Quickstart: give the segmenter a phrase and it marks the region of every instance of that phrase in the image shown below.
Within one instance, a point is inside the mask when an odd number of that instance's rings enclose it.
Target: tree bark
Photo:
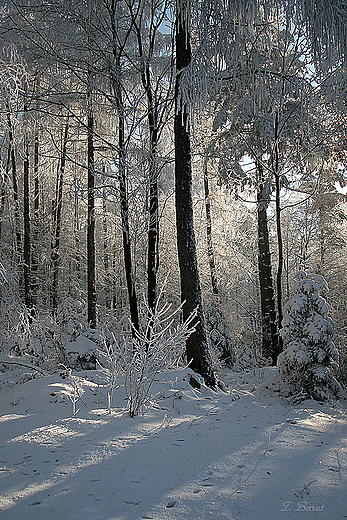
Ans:
[[[159,250],[158,246],[159,230],[159,214],[158,185],[157,154],[158,128],[157,108],[155,105],[151,80],[151,76],[150,63],[149,59],[144,59],[141,28],[137,23],[136,16],[132,12],[132,18],[137,36],[139,55],[142,64],[141,69],[141,82],[146,95],[147,103],[147,113],[149,133],[149,158],[148,162],[149,182],[149,213],[148,236],[147,272],[148,282],[148,305],[152,312],[154,311],[157,295],[157,273],[159,265]],[[149,41],[148,56],[153,55],[155,39],[153,34]]]
[[[278,337],[274,293],[272,275],[271,257],[270,252],[267,213],[268,200],[266,200],[266,196],[264,184],[264,177],[262,164],[257,160],[257,174],[258,178],[257,199],[258,239],[258,259],[260,290],[262,334],[262,355],[267,358],[271,357],[273,365],[276,365],[278,353]]]
[[[208,386],[215,386],[216,382],[212,367],[205,330],[200,283],[197,264],[195,234],[193,220],[192,181],[191,154],[189,126],[187,108],[179,101],[179,93],[180,79],[183,69],[189,65],[191,58],[190,38],[188,26],[188,7],[184,0],[178,0],[176,18],[176,66],[177,72],[175,90],[175,120],[174,124],[175,146],[175,195],[178,255],[179,261],[181,284],[181,298],[185,303],[183,307],[183,320],[187,319],[196,308],[198,313],[195,324],[196,330],[188,339],[186,343],[187,360],[193,370],[201,375]]]
[[[118,155],[119,163],[118,174],[122,230],[124,261],[126,278],[131,321],[133,328],[133,333],[139,330],[139,320],[137,298],[132,263],[130,232],[129,221],[129,213],[127,189],[126,162],[125,131],[125,114],[122,93],[122,87],[120,78],[121,74],[120,52],[116,44],[118,40],[118,36],[115,25],[115,11],[112,14],[112,27],[114,44],[113,51],[115,63],[115,69],[111,76],[118,118]],[[112,8],[115,9],[114,3]]]
[[[60,255],[59,252],[60,243],[61,223],[62,201],[63,187],[64,175],[66,160],[66,154],[68,137],[69,121],[67,118],[63,140],[61,158],[57,169],[56,192],[55,199],[53,202],[53,229],[51,249],[52,280],[50,288],[50,301],[53,314],[56,313],[58,302],[58,279]]]
[[[282,296],[282,283],[283,261],[283,245],[281,223],[280,191],[279,155],[278,142],[279,137],[278,126],[279,128],[278,113],[276,113],[275,120],[275,166],[274,171],[275,175],[276,195],[276,224],[278,248],[278,259],[277,282],[278,325],[278,331],[282,328],[283,313]],[[279,335],[279,353],[281,353],[283,348],[283,344],[281,336]]]
[[[37,305],[38,290],[39,286],[38,279],[38,267],[39,263],[38,252],[39,226],[39,129],[36,125],[34,135],[34,166],[33,164],[34,181],[33,219],[32,246],[32,258],[31,262],[32,276],[32,287],[33,303]]]
[[[24,133],[24,160],[23,167],[24,171],[23,182],[23,201],[24,243],[23,254],[24,264],[23,268],[24,280],[24,298],[27,309],[32,310],[32,298],[31,275],[31,247],[30,224],[30,204],[29,195],[30,191],[29,186],[29,141],[27,131],[25,128]],[[24,114],[26,114],[27,109],[24,105]]]
[[[206,225],[207,244],[207,248],[210,270],[212,289],[214,295],[218,296],[218,286],[214,255],[212,236],[212,223],[211,212],[210,195],[208,173],[207,162],[207,158],[205,158],[204,165],[204,186],[205,206],[207,226]]]
[[[104,288],[105,294],[105,306],[107,309],[111,309],[111,296],[110,298],[111,290],[111,286],[109,264],[109,252],[108,243],[109,239],[107,221],[107,203],[106,205],[107,199],[106,189],[104,186],[103,191],[103,200],[102,198],[103,204],[103,258],[105,281]],[[105,167],[103,167],[103,173],[105,173]]]
[[[88,190],[87,235],[87,301],[88,323],[92,329],[96,329],[96,298],[95,275],[95,192],[95,175],[94,152],[94,121],[92,108],[90,106],[88,111],[87,132],[87,145]]]
[[[19,206],[18,189],[18,184],[16,164],[16,158],[13,132],[11,114],[8,108],[8,113],[7,117],[9,137],[9,148],[11,159],[12,181],[13,192],[14,208],[14,227],[15,225],[14,234],[14,250],[16,254],[21,254],[22,244],[20,228]]]

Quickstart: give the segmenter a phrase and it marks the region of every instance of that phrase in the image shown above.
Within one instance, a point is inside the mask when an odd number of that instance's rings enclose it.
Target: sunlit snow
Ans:
[[[123,384],[115,389],[112,413],[107,413],[106,390],[99,385],[94,371],[74,372],[83,400],[77,402],[78,412],[73,416],[68,392],[72,382],[57,373],[16,385],[21,369],[15,366],[0,373],[2,384],[0,407],[0,498],[1,520],[80,520],[132,520],[145,519],[164,520],[247,519],[262,520],[302,518],[341,519],[347,514],[347,424],[345,401],[322,404],[310,400],[294,406],[280,396],[281,385],[275,368],[255,369],[247,373],[227,371],[221,375],[226,385],[226,392],[211,390],[202,385],[199,391],[189,385],[190,369],[163,373],[154,383],[152,396],[140,416],[131,419],[127,413]]]

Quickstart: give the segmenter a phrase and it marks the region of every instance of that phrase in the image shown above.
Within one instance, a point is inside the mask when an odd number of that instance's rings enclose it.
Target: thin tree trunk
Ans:
[[[88,128],[88,205],[87,228],[87,289],[88,311],[88,323],[92,329],[96,329],[96,298],[95,275],[95,192],[94,194],[95,186],[94,150],[94,122],[92,108],[89,108],[88,115],[88,120],[87,124]]]
[[[31,248],[30,225],[30,207],[29,192],[30,194],[29,185],[29,141],[27,131],[25,128],[24,133],[24,160],[23,167],[24,171],[23,182],[23,206],[24,214],[23,212],[24,232],[24,247],[23,251],[24,263],[23,271],[24,277],[24,295],[26,307],[31,311],[32,309],[32,298],[31,275]],[[26,113],[27,109],[25,105],[24,109],[24,113]]]
[[[20,226],[19,205],[18,190],[18,185],[16,163],[16,157],[15,152],[13,132],[11,114],[8,108],[8,117],[7,115],[9,138],[9,147],[11,158],[12,182],[13,189],[14,211],[14,227],[15,225],[14,242],[15,244],[14,249],[15,253],[21,255],[22,245]]]
[[[77,274],[78,290],[80,287],[80,277],[81,268],[80,245],[80,237],[79,214],[79,198],[77,184],[77,179],[75,176],[74,187],[74,231],[75,253],[75,269]]]
[[[183,320],[187,319],[196,308],[197,310],[196,331],[189,337],[186,343],[187,359],[192,369],[203,377],[207,385],[215,386],[216,382],[212,367],[205,330],[200,283],[197,265],[196,247],[193,218],[192,183],[190,138],[187,109],[179,101],[179,84],[182,70],[189,65],[191,58],[190,37],[188,27],[188,7],[184,1],[179,0],[177,5],[176,22],[176,66],[177,72],[175,90],[175,120],[174,124],[175,146],[175,178],[177,242],[181,283],[181,298],[185,303],[183,307]]]
[[[153,311],[155,306],[157,294],[157,273],[159,265],[158,243],[159,233],[159,220],[158,181],[158,176],[156,154],[158,135],[158,125],[156,109],[154,102],[151,81],[149,60],[143,66],[141,72],[141,81],[146,94],[147,102],[147,112],[149,132],[149,215],[148,242],[148,263],[147,267],[148,277],[148,306]],[[136,25],[134,19],[134,24],[136,27],[140,60],[141,58],[144,63],[143,56],[142,40],[140,27]],[[149,55],[153,52],[154,39],[152,38],[150,44]]]
[[[212,289],[214,295],[218,296],[218,286],[214,255],[212,236],[212,223],[211,212],[210,195],[208,173],[208,169],[207,167],[208,163],[207,158],[205,158],[204,165],[204,186],[205,206],[207,226],[206,225],[207,244],[207,248],[210,270]]]
[[[149,170],[149,218],[148,241],[148,305],[151,310],[154,310],[157,296],[157,275],[159,264],[159,249],[158,245],[159,233],[159,211],[158,188],[158,177],[156,156],[157,136],[157,132],[156,119],[154,113],[153,103],[150,96],[148,103],[148,114],[150,134],[150,147]]]
[[[276,364],[278,353],[278,336],[276,318],[275,304],[270,251],[267,212],[268,200],[266,200],[266,196],[264,184],[264,177],[262,164],[257,160],[257,172],[258,178],[257,201],[258,235],[258,259],[260,288],[261,310],[262,336],[262,355],[267,358],[271,357],[273,366]]]
[[[278,113],[276,113],[275,122],[275,170],[274,168],[275,175],[276,197],[276,224],[278,248],[278,259],[277,282],[277,292],[278,314],[278,331],[282,328],[283,313],[282,298],[282,283],[283,261],[283,245],[281,225],[280,191],[279,155],[278,142],[279,137],[278,132],[278,128],[279,124],[278,119]],[[282,352],[283,344],[281,336],[279,334],[279,353]]]
[[[38,282],[38,267],[39,263],[38,254],[39,225],[39,129],[37,125],[35,129],[34,140],[34,163],[33,167],[34,179],[34,189],[33,212],[34,219],[33,220],[32,247],[32,287],[33,303],[37,304],[38,290],[39,285]]]
[[[87,233],[87,317],[90,328],[96,329],[96,298],[95,267],[95,170],[94,147],[94,118],[93,95],[93,73],[91,68],[93,59],[91,50],[92,44],[92,24],[93,0],[88,0],[88,36],[89,58],[87,73],[87,163],[88,177],[87,181],[88,187]]]
[[[135,331],[139,330],[139,321],[137,299],[132,263],[130,232],[129,221],[129,214],[127,190],[126,171],[125,132],[124,109],[121,90],[121,86],[117,82],[116,89],[116,100],[118,115],[118,142],[119,164],[119,184],[120,202],[123,244],[124,261],[129,303],[131,321]]]
[[[137,299],[135,287],[135,282],[133,273],[131,249],[130,231],[129,224],[129,213],[127,192],[126,179],[125,151],[124,142],[124,115],[122,102],[119,102],[119,132],[118,136],[119,156],[119,181],[120,201],[124,257],[125,269],[128,293],[131,321],[135,330],[139,330],[139,321]]]
[[[106,189],[104,186],[103,191],[103,254],[105,278],[105,306],[107,309],[111,309],[110,289],[111,291],[110,282],[109,259],[108,246],[108,242],[109,238],[108,234],[107,217],[107,207],[106,203],[107,199],[106,193]],[[105,167],[103,167],[103,171],[105,174]]]
[[[60,254],[59,250],[60,244],[61,223],[62,201],[64,175],[66,160],[66,154],[68,137],[69,121],[67,118],[63,140],[62,152],[57,171],[56,196],[53,205],[53,230],[51,250],[52,280],[50,291],[50,300],[52,312],[55,314],[58,303],[58,279]]]
[[[116,11],[116,2],[112,2],[111,9],[111,18],[113,39],[114,43],[113,52],[115,63],[115,69],[111,77],[118,117],[118,147],[119,169],[118,173],[122,230],[124,261],[126,278],[131,321],[134,329],[133,332],[139,330],[139,320],[137,298],[132,264],[131,243],[130,237],[129,216],[127,189],[126,164],[125,131],[125,114],[122,94],[120,57],[121,51],[117,46],[118,36],[115,23]]]

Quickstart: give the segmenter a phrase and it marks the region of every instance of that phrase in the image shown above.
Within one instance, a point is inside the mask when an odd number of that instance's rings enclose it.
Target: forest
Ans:
[[[322,296],[328,298],[340,368],[334,367],[339,380],[345,383],[346,335],[346,281],[345,270],[346,224],[346,140],[345,133],[346,99],[344,4],[336,12],[333,22],[323,4],[317,3],[312,17],[299,5],[261,5],[247,8],[235,1],[173,5],[170,0],[125,2],[91,0],[72,2],[10,2],[1,9],[1,253],[1,350],[12,355],[30,354],[39,363],[75,365],[77,360],[69,360],[63,343],[99,330],[104,337],[128,335],[138,342],[142,333],[146,350],[159,320],[159,297],[176,312],[174,320],[189,321],[195,331],[186,337],[186,362],[213,387],[216,383],[212,365],[227,361],[231,367],[239,354],[245,351],[259,364],[276,365],[279,353],[285,350],[281,331],[285,305],[292,295],[298,273],[311,273],[325,278]],[[335,354],[329,351],[324,363],[330,364]],[[317,11],[326,25],[317,26]],[[81,366],[89,361],[79,356]]]
[[[305,518],[343,518],[346,513],[347,284],[346,263],[347,231],[347,3],[343,0],[169,0],[10,0],[0,7],[0,285],[0,510],[4,519],[135,520],[142,518],[181,520],[298,518],[297,511],[305,511]]]

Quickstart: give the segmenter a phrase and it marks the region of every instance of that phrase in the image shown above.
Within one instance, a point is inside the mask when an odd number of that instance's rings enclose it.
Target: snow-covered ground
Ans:
[[[347,517],[347,419],[345,402],[323,404],[308,400],[292,407],[278,395],[276,382],[268,381],[276,369],[256,370],[247,374],[226,372],[222,375],[227,390],[215,392],[203,386],[199,390],[189,385],[189,369],[165,373],[154,382],[152,398],[141,415],[131,419],[125,411],[125,394],[122,386],[115,390],[112,415],[106,412],[105,390],[98,386],[95,372],[75,372],[72,380],[63,372],[26,381],[28,370],[18,365],[0,372],[0,520],[135,520],[139,519],[172,520],[233,520],[324,519],[339,520]],[[72,415],[74,395],[76,410]]]

